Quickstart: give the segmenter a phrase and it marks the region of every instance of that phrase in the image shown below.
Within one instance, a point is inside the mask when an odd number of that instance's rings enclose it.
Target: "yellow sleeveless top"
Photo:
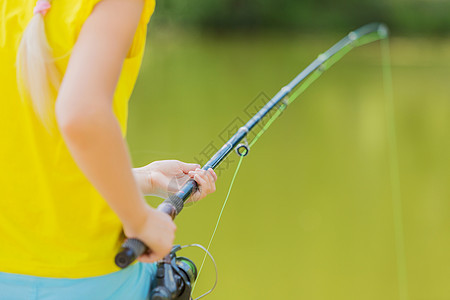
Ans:
[[[114,264],[114,257],[122,240],[122,227],[119,219],[78,168],[74,162],[60,134],[49,135],[34,113],[29,103],[21,100],[16,82],[15,58],[21,35],[32,17],[35,0],[2,0],[0,6],[0,125],[1,130],[0,149],[0,272],[13,273],[56,278],[81,278],[103,275],[119,270]],[[45,19],[46,32],[61,74],[65,72],[72,49],[83,24],[99,0],[54,0],[51,8]],[[154,0],[145,0],[145,8],[132,45],[124,64],[114,98],[114,111],[125,137],[127,117],[127,107],[139,70],[144,50],[148,22],[155,6]]]

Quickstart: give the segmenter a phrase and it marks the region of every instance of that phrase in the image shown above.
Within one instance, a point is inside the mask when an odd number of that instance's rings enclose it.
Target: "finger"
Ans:
[[[201,178],[207,183],[205,184],[203,184],[203,190],[205,194],[204,196],[214,191],[215,186],[214,182],[215,182],[213,175],[208,171],[204,171],[200,173],[198,173]]]
[[[196,172],[194,176],[194,180],[196,181],[200,188],[201,187],[203,189],[207,188],[207,180],[203,177],[201,173],[197,172]]]
[[[192,173],[194,174],[194,179],[197,183],[199,188],[194,194],[188,201],[189,202],[195,202],[200,200],[207,196],[210,192],[211,193],[215,191],[215,176],[214,178],[215,173],[213,172],[212,172],[199,169]]]
[[[218,178],[216,173],[215,172],[212,168],[209,168],[208,170],[212,175],[214,179],[214,181],[217,181]]]
[[[191,171],[195,171],[197,169],[201,167],[199,164],[186,163],[180,162],[179,165],[180,169],[186,174],[187,174]]]
[[[199,185],[198,194],[199,195],[197,200],[203,199],[205,195],[206,197],[206,192],[208,188],[208,182],[198,174],[196,174],[194,178],[195,180],[198,184]]]
[[[207,171],[203,174],[199,176],[207,183],[205,184],[203,184],[202,197],[202,198],[207,196],[209,194],[214,192],[215,190],[215,183],[213,175],[209,172]]]
[[[208,172],[202,169],[198,168],[196,169],[194,170],[196,171],[191,171],[187,174],[190,175],[194,176],[193,177],[198,174],[199,175],[202,177],[205,177],[202,175],[206,172]]]
[[[210,185],[210,186],[214,184],[215,180],[215,179],[212,173],[208,170],[208,172],[207,170],[203,176],[204,179],[207,180]]]

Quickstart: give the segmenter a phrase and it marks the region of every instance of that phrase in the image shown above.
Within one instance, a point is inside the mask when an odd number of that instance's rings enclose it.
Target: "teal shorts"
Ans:
[[[37,277],[24,275],[4,273],[0,272],[0,300],[92,300],[128,300],[148,300],[151,282],[156,273],[156,264],[151,264],[137,263],[123,270],[102,276],[78,279],[50,278]]]

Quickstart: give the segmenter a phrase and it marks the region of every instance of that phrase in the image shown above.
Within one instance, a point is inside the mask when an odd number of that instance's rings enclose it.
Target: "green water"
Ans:
[[[211,249],[219,267],[219,284],[211,299],[400,299],[399,289],[407,290],[408,299],[450,299],[450,47],[450,41],[395,38],[391,44],[393,79],[405,250],[406,269],[398,270],[397,263],[394,210],[391,188],[386,105],[383,83],[380,44],[376,43],[354,50],[319,79],[293,104],[256,144],[243,162]],[[309,36],[217,36],[155,31],[151,36],[142,71],[130,105],[129,136],[130,151],[136,166],[160,159],[178,159],[186,161],[205,158],[202,153],[220,147],[228,129],[248,119],[246,111],[254,111],[255,103],[273,95],[322,52],[342,36],[313,37]],[[220,174],[216,193],[199,203],[185,209],[177,219],[177,243],[208,243],[238,160],[234,153]],[[198,296],[214,282],[214,268],[207,261],[196,290]],[[188,250],[184,253],[200,265],[203,256],[196,250]],[[398,272],[406,274],[406,279],[399,287]],[[158,199],[149,199],[154,206]]]

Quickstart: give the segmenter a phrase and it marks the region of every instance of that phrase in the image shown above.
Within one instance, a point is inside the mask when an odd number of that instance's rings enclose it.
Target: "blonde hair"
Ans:
[[[59,89],[61,78],[60,74],[55,64],[55,60],[53,57],[52,50],[49,44],[45,30],[44,17],[45,13],[36,12],[24,31],[19,47],[16,60],[17,74],[17,81],[22,98],[27,98],[31,100],[34,111],[47,129],[51,130],[54,126],[55,115],[54,110],[54,105],[58,89]]]

